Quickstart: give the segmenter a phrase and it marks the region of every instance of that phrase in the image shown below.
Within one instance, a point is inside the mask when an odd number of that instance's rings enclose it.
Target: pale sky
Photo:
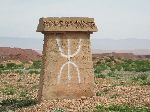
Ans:
[[[97,38],[125,39],[123,38],[133,38],[150,39],[150,0],[0,0],[0,38],[3,37],[20,37],[36,38],[43,37],[43,35],[39,33],[36,32],[37,24],[38,26],[38,21],[40,17],[54,17],[52,16],[63,17],[68,16],[75,17],[73,16],[82,17],[92,17],[94,18],[99,30],[100,31],[91,36]]]

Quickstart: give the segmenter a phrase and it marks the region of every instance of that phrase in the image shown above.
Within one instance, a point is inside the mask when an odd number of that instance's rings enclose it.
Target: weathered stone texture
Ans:
[[[37,30],[39,32],[54,31],[75,31],[96,32],[97,30],[97,28],[94,22],[94,19],[93,18],[83,17],[60,17],[62,18],[56,17],[48,17],[46,18],[40,18],[39,23]]]
[[[43,67],[42,72],[40,78],[40,83],[39,96],[38,94],[39,100],[43,99],[47,100],[59,98],[62,99],[66,98],[68,99],[79,98],[82,96],[86,96],[88,97],[93,96],[94,82],[94,75],[92,59],[90,44],[90,33],[92,32],[86,31],[87,32],[66,31],[64,28],[65,32],[59,32],[61,31],[55,32],[51,31],[47,32],[48,31],[43,31],[44,35],[43,56]]]

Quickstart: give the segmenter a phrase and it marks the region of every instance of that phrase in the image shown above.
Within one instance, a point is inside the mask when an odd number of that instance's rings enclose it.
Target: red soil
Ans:
[[[0,62],[10,60],[18,60],[23,62],[26,61],[30,61],[41,60],[42,57],[43,56],[34,50],[30,49],[13,48],[7,47],[0,47]]]

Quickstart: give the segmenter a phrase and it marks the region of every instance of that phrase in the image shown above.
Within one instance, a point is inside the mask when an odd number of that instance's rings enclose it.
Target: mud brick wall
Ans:
[[[90,35],[93,30],[91,31],[79,31],[75,31],[75,29],[72,30],[74,31],[65,31],[65,27],[63,32],[61,28],[61,31],[54,31],[52,30],[56,28],[52,25],[50,23],[49,30],[50,31],[43,29],[39,25],[40,32],[44,33],[43,57],[43,67],[42,72],[40,78],[40,87],[38,96],[39,100],[47,100],[59,98],[60,99],[64,99],[64,98],[68,99],[79,98],[82,96],[86,96],[88,97],[93,96],[94,92],[93,93],[94,85],[94,75],[92,59],[91,48],[90,39]],[[57,25],[57,30],[59,30],[59,27]],[[43,24],[41,25],[45,25],[45,23]],[[52,27],[53,27],[52,29],[50,29]]]

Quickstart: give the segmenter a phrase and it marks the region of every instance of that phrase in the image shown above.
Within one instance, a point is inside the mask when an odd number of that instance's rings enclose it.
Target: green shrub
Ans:
[[[0,69],[4,69],[6,67],[2,64],[0,64]]]
[[[96,92],[96,96],[101,96],[102,94],[100,92]]]
[[[109,72],[107,75],[110,77],[116,77],[115,73],[113,72]]]
[[[96,112],[108,112],[108,108],[107,110],[103,105],[99,105],[95,107],[97,108],[93,111]]]
[[[141,85],[149,85],[150,87],[150,81],[148,80],[144,80],[146,81],[143,81]]]
[[[10,95],[14,95],[16,93],[16,89],[15,88],[10,86],[11,87],[7,87],[5,88],[0,90],[3,94]]]
[[[1,69],[0,72],[1,75],[3,73]]]
[[[109,88],[104,88],[102,92],[106,94],[113,88],[111,87],[107,87]]]
[[[121,95],[117,94],[114,94],[109,98],[115,99],[119,96]]]
[[[100,65],[101,63],[100,59],[99,61],[96,62],[96,65]]]
[[[27,90],[22,90],[20,93],[20,97],[26,97],[28,94]]]
[[[11,70],[6,70],[2,71],[2,73],[8,74],[11,73]]]
[[[7,63],[6,65],[7,69],[15,69],[16,68],[16,64],[14,63]]]
[[[40,69],[42,65],[42,61],[34,61],[33,64],[28,68],[31,69]]]
[[[27,73],[32,74],[40,74],[40,71],[36,70],[31,70]]]
[[[18,65],[14,63],[7,63],[5,69],[6,70],[10,70],[19,69],[23,69],[24,68],[23,64]]]
[[[115,68],[117,69],[115,70],[121,71],[123,67],[119,64],[117,64]]]
[[[101,64],[103,65],[100,65],[96,67],[94,72],[97,73],[99,73],[109,68],[108,67],[106,64]]]
[[[133,77],[132,80],[135,81],[142,81],[147,80],[148,76],[147,74],[141,74],[136,77]]]
[[[23,74],[24,73],[23,70],[16,70],[15,73]]]
[[[5,99],[7,100],[2,100],[0,103],[1,106],[9,107],[18,108],[26,107],[31,106],[36,104],[36,100],[30,99],[16,100],[18,99]]]
[[[57,108],[52,111],[53,112],[66,112],[64,110],[60,108]]]
[[[102,105],[99,105],[95,107],[97,108],[93,111],[96,112],[150,112],[150,108],[138,107],[133,107],[126,105],[111,105],[107,107],[106,107]]]
[[[106,76],[104,74],[100,73],[95,73],[95,77],[98,78],[105,78]]]
[[[17,64],[17,69],[24,69],[24,65],[23,64],[19,64],[18,66]]]
[[[143,75],[138,75],[140,76],[136,77],[142,80],[147,80],[148,76],[147,74],[141,74]]]
[[[117,62],[113,59],[112,59],[108,61],[107,60],[106,58],[104,61],[106,63],[101,63],[103,62],[99,61],[96,63],[97,65],[95,69],[95,73],[98,73],[104,70],[109,69],[112,71],[118,70],[119,71],[123,70],[126,71],[132,71],[141,72],[145,72],[150,71],[150,61],[144,60],[133,60],[129,59],[121,60],[121,62],[117,63],[119,62]]]

